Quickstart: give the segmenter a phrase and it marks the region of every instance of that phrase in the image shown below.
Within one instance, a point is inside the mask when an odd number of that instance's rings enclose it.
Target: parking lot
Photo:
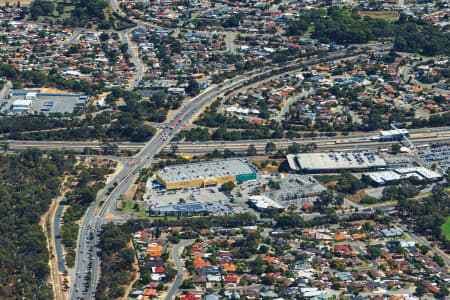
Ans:
[[[428,146],[418,150],[418,155],[420,159],[421,159],[430,165],[436,164],[438,166],[444,171],[446,171],[450,166],[450,145],[445,145],[433,148],[432,148]]]
[[[146,188],[147,192],[144,197],[144,200],[149,207],[164,207],[174,205],[194,203],[201,203],[210,214],[215,215],[229,215],[243,212],[244,208],[238,204],[232,203],[230,197],[221,192],[217,186],[202,188],[187,188],[176,190],[167,190],[156,181],[148,181]]]
[[[14,103],[18,100],[25,100],[30,91],[26,90],[12,90],[8,98],[2,100],[0,109],[2,113],[11,114],[44,114],[57,113],[64,114],[73,112],[75,108],[82,108],[90,97],[85,95],[74,95],[52,94],[40,94],[40,90],[33,90],[33,92],[37,93],[36,97],[32,101],[28,108],[29,109],[24,109],[25,112],[14,111]]]
[[[390,154],[387,153],[383,154],[385,160],[388,165],[388,168],[393,169],[400,168],[413,167],[418,166],[416,162],[410,157],[406,155],[402,154]]]

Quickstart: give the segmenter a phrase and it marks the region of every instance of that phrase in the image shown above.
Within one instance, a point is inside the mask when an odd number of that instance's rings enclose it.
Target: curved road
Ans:
[[[183,240],[179,243],[174,247],[173,247],[171,252],[177,271],[176,279],[175,280],[172,284],[167,294],[164,299],[169,300],[173,299],[177,291],[184,276],[184,271],[182,263],[179,254],[180,250],[183,251],[183,249],[186,245],[190,244],[195,240]]]
[[[125,90],[133,90],[138,85],[142,78],[144,73],[144,67],[140,60],[138,57],[137,49],[136,51],[128,38],[128,34],[136,28],[134,27],[119,32],[121,38],[124,43],[128,44],[128,52],[130,55],[134,64],[136,67],[136,72],[135,77],[132,82],[128,86]]]

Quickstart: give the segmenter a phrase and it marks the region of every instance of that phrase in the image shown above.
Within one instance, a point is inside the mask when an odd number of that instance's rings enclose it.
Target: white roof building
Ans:
[[[287,158],[290,168],[297,171],[309,172],[314,171],[335,171],[365,169],[382,169],[387,167],[386,161],[379,155],[371,151],[361,151],[353,152],[350,151],[346,152],[338,152],[316,153],[307,153],[291,154],[287,155]]]
[[[12,111],[15,113],[28,113],[30,109],[31,103],[32,105],[32,100],[19,99],[14,101],[12,107]]]
[[[270,208],[284,209],[284,207],[277,202],[268,197],[264,195],[258,195],[254,196],[251,196],[248,200],[251,206],[258,210],[266,210]]]
[[[37,96],[38,93],[36,92],[28,92],[25,97],[26,100],[36,100]]]
[[[378,184],[385,184],[393,181],[407,178],[412,177],[416,177],[420,180],[426,180],[424,179],[433,180],[438,180],[444,176],[439,173],[423,167],[412,167],[410,168],[400,168],[392,170],[384,171],[377,172],[365,173],[365,175],[369,176],[372,180]]]

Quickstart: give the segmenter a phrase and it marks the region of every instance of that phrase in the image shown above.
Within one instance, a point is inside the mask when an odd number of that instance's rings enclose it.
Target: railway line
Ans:
[[[326,146],[331,147],[337,147],[341,148],[347,146],[350,148],[359,147],[369,147],[388,146],[399,141],[381,141],[371,140],[367,138],[328,138],[324,139],[295,139],[277,140],[271,141],[276,145],[278,149],[282,148],[286,148],[294,143],[302,145],[311,143],[315,143],[319,149]],[[225,149],[234,150],[244,150],[248,149],[249,145],[253,144],[258,151],[264,151],[266,144],[271,140],[252,140],[250,141],[228,142],[202,143],[175,143],[178,147],[178,152],[187,153],[205,153],[214,151],[216,149],[221,150]],[[416,135],[411,135],[411,140],[417,143],[434,141],[432,142],[446,142],[450,140],[450,132],[442,132],[444,133],[428,134],[421,133]],[[171,143],[164,148],[165,151],[171,151]]]

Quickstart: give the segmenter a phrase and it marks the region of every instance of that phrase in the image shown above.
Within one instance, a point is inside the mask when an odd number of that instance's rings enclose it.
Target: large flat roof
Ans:
[[[249,164],[239,159],[230,159],[228,160],[220,160],[187,164],[168,166],[163,168],[158,174],[161,179],[167,183],[181,182],[194,180],[215,178],[229,176],[244,174],[249,174],[257,172]]]
[[[249,197],[249,200],[252,204],[261,209],[276,208],[280,208],[278,209],[284,208],[282,205],[270,198],[264,195],[257,195]]]
[[[390,136],[407,135],[408,133],[407,129],[396,129],[398,130],[393,129],[391,130],[381,131],[379,134],[381,137]]]
[[[352,152],[338,152],[316,153],[311,153],[291,154],[287,156],[290,167],[294,170],[334,170],[359,169],[386,167],[388,165],[381,156],[371,151],[364,151]]]
[[[28,107],[32,104],[32,100],[18,99],[13,102],[13,106],[28,106]]]
[[[428,179],[433,180],[441,178],[443,176],[439,173],[429,169],[422,167],[414,167],[410,168],[401,168],[392,170],[376,172],[366,173],[371,179],[380,184],[384,184],[384,183],[405,178],[412,177],[416,177],[420,180]]]

